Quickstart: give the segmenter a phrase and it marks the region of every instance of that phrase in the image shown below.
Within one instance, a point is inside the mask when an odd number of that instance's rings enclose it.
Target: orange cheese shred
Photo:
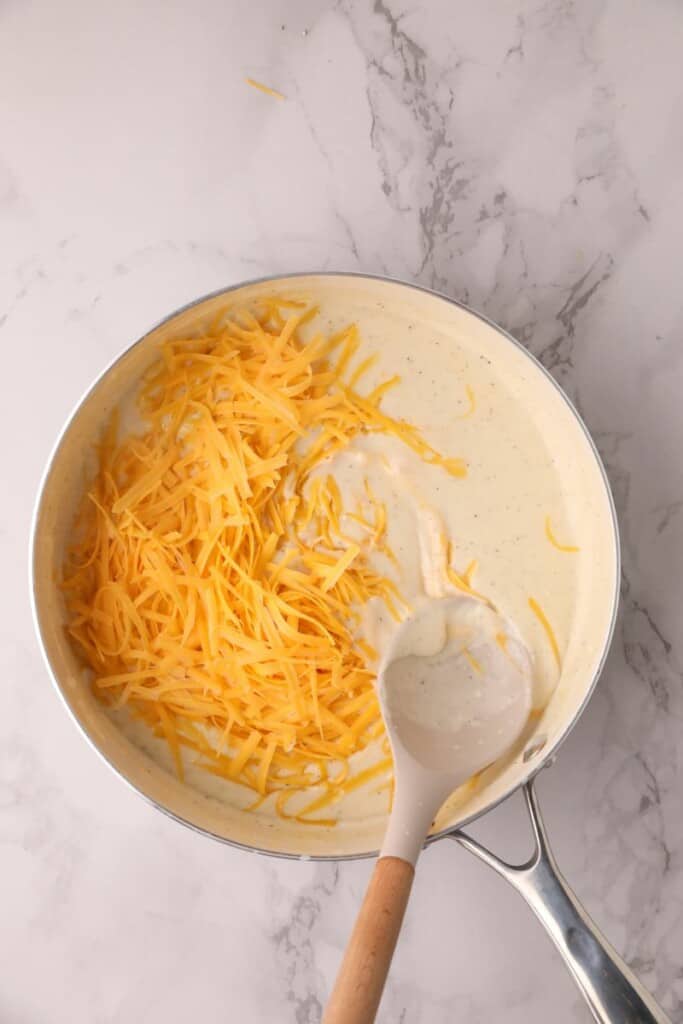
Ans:
[[[465,391],[468,402],[468,407],[464,413],[460,414],[459,419],[465,419],[473,415],[476,410],[476,397],[472,388],[469,384],[465,384]]]
[[[538,620],[547,636],[553,655],[558,667],[561,668],[561,657],[558,643],[555,634],[549,621],[545,613],[540,605],[533,597],[528,597],[528,605]]]
[[[284,94],[254,79],[247,77],[245,80],[248,85],[257,90],[263,93],[279,100],[284,100],[285,98]]]
[[[579,552],[580,548],[574,545],[569,545],[561,543],[557,540],[553,532],[550,516],[546,516],[545,521],[545,534],[550,543],[558,550],[563,552],[572,553]]]
[[[464,647],[462,651],[466,659],[474,671],[478,674],[483,674],[483,669],[481,664],[477,658],[471,653],[467,647]]]

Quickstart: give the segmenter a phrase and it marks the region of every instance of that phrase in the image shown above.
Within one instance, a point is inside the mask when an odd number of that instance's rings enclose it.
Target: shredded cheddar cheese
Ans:
[[[476,410],[476,397],[472,388],[469,384],[465,384],[465,391],[468,402],[468,407],[466,411],[461,414],[459,418],[464,419],[473,415]]]
[[[533,597],[528,597],[528,605],[538,620],[546,634],[556,662],[558,667],[561,668],[561,657],[558,643],[555,634],[549,621],[545,613],[540,605]]]
[[[204,335],[170,341],[143,382],[137,400],[145,431],[120,437],[117,416],[113,416],[98,447],[98,469],[80,511],[63,578],[70,634],[92,673],[94,693],[111,708],[126,708],[168,744],[181,778],[185,749],[205,770],[248,787],[256,793],[253,809],[274,793],[278,812],[287,817],[291,795],[317,787],[321,790],[295,818],[330,825],[332,818],[309,818],[350,790],[390,770],[390,758],[349,779],[348,758],[384,733],[370,665],[377,653],[358,635],[361,605],[378,597],[395,617],[400,615],[400,595],[392,583],[371,568],[371,551],[390,553],[386,540],[386,511],[369,488],[355,511],[345,509],[339,488],[324,466],[362,434],[391,433],[428,462],[457,477],[467,473],[463,461],[435,452],[413,425],[386,415],[380,408],[383,395],[399,381],[394,377],[364,395],[356,387],[373,359],[349,369],[360,340],[355,325],[329,337],[302,330],[317,313],[298,302],[278,298],[253,308],[225,311]],[[347,515],[360,527],[362,541],[344,534]],[[469,572],[458,584],[469,590]]]
[[[473,576],[477,568],[478,563],[476,559],[470,562],[466,568],[464,572],[463,577],[467,585],[471,588]]]
[[[459,573],[454,567],[452,563],[453,555],[453,545],[444,535],[443,542],[445,544],[446,556],[446,563],[445,572],[448,582],[457,589],[462,591],[473,597],[483,601],[491,607],[493,607],[492,603],[489,598],[472,587],[472,579],[478,564],[476,560],[471,561],[463,573]]]
[[[483,669],[481,664],[469,650],[467,647],[464,647],[462,652],[465,656],[466,659],[474,671],[478,674],[483,674]]]
[[[245,80],[248,85],[270,96],[279,100],[284,100],[285,96],[278,91],[254,79],[247,77]]]
[[[563,544],[558,541],[554,535],[552,528],[550,517],[546,515],[545,524],[545,535],[552,545],[557,549],[563,552],[574,553],[579,552],[580,548],[578,546]]]

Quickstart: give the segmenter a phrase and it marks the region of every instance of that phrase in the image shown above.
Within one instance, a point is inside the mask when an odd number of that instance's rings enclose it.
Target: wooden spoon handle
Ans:
[[[402,923],[414,876],[414,865],[396,857],[381,857],[377,862],[351,936],[331,995],[324,1014],[322,1024],[372,1024],[378,1008],[391,961]]]

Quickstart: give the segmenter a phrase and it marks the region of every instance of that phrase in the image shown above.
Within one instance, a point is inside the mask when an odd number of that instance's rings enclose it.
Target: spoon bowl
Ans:
[[[532,661],[513,624],[482,600],[465,595],[426,600],[399,627],[381,665],[378,677],[379,697],[394,759],[395,797],[380,856],[397,856],[414,864],[436,812],[454,790],[502,756],[522,733],[531,709]]]

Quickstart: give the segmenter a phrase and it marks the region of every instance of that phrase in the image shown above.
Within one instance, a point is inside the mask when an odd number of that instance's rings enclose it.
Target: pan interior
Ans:
[[[33,555],[33,580],[36,617],[50,670],[71,712],[93,745],[123,778],[162,809],[198,829],[222,839],[275,854],[332,857],[364,855],[379,848],[386,818],[386,799],[353,803],[336,828],[305,826],[279,818],[271,811],[244,813],[245,791],[191,770],[184,785],[173,775],[165,748],[114,721],[92,695],[64,630],[65,615],[57,578],[74,513],[84,487],[84,462],[112,409],[126,402],[146,368],[156,359],[160,343],[200,328],[228,304],[245,305],[263,295],[300,298],[320,306],[323,327],[358,323],[368,351],[380,351],[380,371],[393,373],[392,352],[417,365],[415,408],[430,441],[443,451],[469,459],[471,474],[486,474],[491,468],[479,458],[476,417],[462,418],[459,405],[464,371],[483,365],[492,388],[497,387],[513,429],[489,416],[488,435],[503,452],[513,437],[534,436],[533,452],[542,451],[561,497],[572,535],[580,538],[580,552],[559,556],[571,560],[572,568],[561,639],[562,665],[556,686],[550,648],[538,654],[540,678],[554,681],[543,695],[544,708],[512,753],[454,796],[439,815],[435,830],[446,829],[483,812],[523,782],[556,748],[589,696],[609,641],[617,595],[618,546],[611,500],[599,460],[582,424],[559,389],[527,353],[493,325],[442,297],[399,283],[347,275],[308,275],[262,281],[214,295],[170,317],[126,352],[93,386],[64,431],[46,476],[36,516]],[[492,523],[506,516],[506,503],[514,498],[515,482],[505,481],[504,460],[488,485],[486,505],[479,511]],[[542,536],[544,513],[541,490],[536,508],[531,501],[528,530],[507,541],[507,557],[514,551],[530,568],[534,561],[523,554],[527,533]],[[429,423],[434,393],[453,398],[453,417]],[[542,475],[540,466],[528,465],[527,485]],[[528,434],[515,432],[521,422]]]

